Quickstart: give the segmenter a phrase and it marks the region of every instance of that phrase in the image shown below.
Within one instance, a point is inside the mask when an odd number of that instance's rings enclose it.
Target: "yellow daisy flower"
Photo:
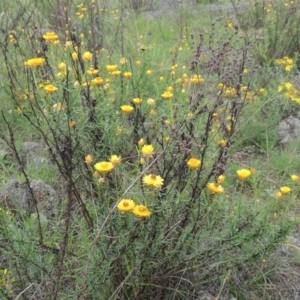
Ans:
[[[137,205],[133,208],[132,213],[137,217],[142,218],[146,218],[150,216],[151,215],[151,211],[149,211],[149,210],[146,206],[142,205]]]
[[[113,155],[110,157],[110,162],[115,166],[119,165],[120,164],[122,160],[121,156]]]
[[[187,166],[191,169],[198,169],[201,165],[201,160],[200,160],[196,158],[193,157],[191,158],[187,161]]]
[[[153,145],[149,144],[151,145],[144,145],[141,149],[141,153],[142,151],[143,156],[147,156],[149,157],[153,155],[154,153],[154,149]]]
[[[135,205],[134,201],[130,199],[121,199],[117,206],[117,209],[122,212],[128,212],[132,211]]]
[[[157,175],[151,174],[149,175],[145,175],[142,180],[144,184],[152,188],[156,189],[160,188],[163,184],[164,180],[163,178]]]
[[[213,183],[208,183],[207,186],[208,190],[213,194],[219,194],[223,193],[224,189],[220,184],[212,182]]]
[[[287,187],[288,186],[284,186],[280,188],[281,193],[284,194],[289,194],[291,192],[291,188]]]
[[[110,162],[99,162],[94,165],[94,166],[98,174],[106,174],[110,172],[111,172],[114,167],[114,165]]]
[[[239,169],[241,170],[237,170],[237,175],[239,179],[243,181],[244,180],[249,179],[247,178],[251,175],[251,171],[247,169]]]

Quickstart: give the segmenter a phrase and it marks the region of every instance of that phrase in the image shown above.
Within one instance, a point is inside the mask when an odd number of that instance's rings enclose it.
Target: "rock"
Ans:
[[[8,181],[4,187],[1,193],[0,198],[0,203],[2,207],[3,205],[5,209],[14,211],[18,211],[27,212],[29,209],[29,205],[27,191],[17,180],[13,179],[9,181]]]
[[[25,185],[20,184],[16,179],[12,179],[5,185],[1,193],[0,198],[0,205],[4,206],[4,208],[17,212],[28,214],[36,213],[36,211],[33,198],[28,187]],[[58,200],[57,194],[55,190],[50,186],[46,184],[40,180],[33,180],[30,186],[33,193],[34,197],[37,202],[37,206],[40,214],[45,215],[48,220],[54,219],[58,214],[57,208]]]
[[[30,186],[34,194],[36,200],[38,204],[38,207],[39,211],[43,212],[47,218],[47,219],[51,219],[55,218],[56,215],[57,217],[57,204],[58,200],[56,191],[49,185],[45,184],[43,181],[39,180],[33,180]]]
[[[27,163],[33,162],[34,165],[37,165],[46,161],[46,159],[43,155],[43,152],[45,148],[41,141],[39,142],[25,141],[23,145],[23,151],[25,155],[26,164]]]
[[[291,142],[295,140],[295,139],[299,139],[300,141],[300,120],[296,118],[291,116],[282,121],[279,125],[279,132],[278,132],[280,139],[280,143],[286,146]]]

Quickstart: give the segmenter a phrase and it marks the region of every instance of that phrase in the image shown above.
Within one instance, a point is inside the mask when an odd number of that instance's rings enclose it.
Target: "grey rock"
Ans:
[[[33,180],[30,186],[32,193],[31,193],[29,188],[24,185],[20,184],[16,179],[12,179],[5,185],[0,195],[0,205],[7,209],[11,210],[16,212],[29,214],[36,213],[36,207],[34,201],[37,201],[37,206],[39,213],[45,215],[48,220],[52,220],[56,217],[58,213],[57,209],[58,203],[58,197],[56,192],[51,186],[46,184],[40,180]]]
[[[56,191],[49,185],[45,184],[43,181],[39,180],[33,180],[30,186],[33,192],[35,199],[36,200],[38,205],[38,209],[42,211],[48,219],[52,219],[56,217],[57,215],[57,205],[58,199]]]
[[[0,205],[9,210],[26,212],[29,210],[29,206],[27,190],[16,180],[14,179],[10,179],[6,184],[2,190],[0,197]]]
[[[23,145],[23,151],[25,155],[25,159],[26,163],[28,163],[32,162],[36,166],[46,161],[46,156],[42,155],[45,153],[43,153],[45,148],[42,142],[39,142],[25,141]]]
[[[279,124],[279,132],[278,132],[280,139],[280,143],[286,146],[291,142],[295,140],[295,139],[299,139],[300,141],[300,120],[294,117],[288,117]]]

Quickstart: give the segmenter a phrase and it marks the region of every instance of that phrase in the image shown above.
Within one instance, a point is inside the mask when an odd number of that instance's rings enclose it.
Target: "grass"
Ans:
[[[219,10],[210,10],[210,4],[231,5],[226,1],[199,2],[192,13],[184,6],[158,14],[144,8],[145,1],[131,1],[129,6],[121,1],[57,1],[29,3],[25,0],[0,4],[2,34],[0,41],[2,71],[0,72],[1,146],[0,165],[1,169],[0,254],[0,294],[3,299],[173,299],[202,299],[203,295],[217,299],[296,299],[299,275],[299,247],[293,239],[299,227],[299,139],[283,147],[278,137],[279,123],[288,116],[299,117],[299,102],[297,86],[298,65],[297,42],[292,35],[277,35],[281,31],[294,33],[297,23],[295,16],[297,4],[284,5],[283,0],[264,1],[263,9],[254,1],[246,10],[236,9],[222,15]],[[34,188],[36,178],[49,185],[56,191]],[[24,145],[35,142],[36,150],[25,152]],[[288,23],[282,23],[282,16],[293,16]],[[277,30],[270,30],[267,23],[271,19]],[[6,184],[11,179],[17,180],[9,189]],[[276,48],[277,44],[289,45],[288,49]]]

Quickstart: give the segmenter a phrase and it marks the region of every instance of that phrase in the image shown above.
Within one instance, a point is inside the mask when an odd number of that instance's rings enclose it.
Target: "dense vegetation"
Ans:
[[[300,97],[298,92],[299,6],[296,1],[266,0],[248,2],[206,1],[195,4],[171,1],[174,5],[163,5],[158,1],[53,0],[49,1],[5,0],[0,3],[0,62],[1,129],[0,136],[1,195],[0,222],[0,299],[204,299],[209,296],[222,299],[296,299],[299,288],[299,247],[287,238],[296,235],[299,222],[300,137],[283,142],[278,135],[279,123],[289,117],[299,118]]]

